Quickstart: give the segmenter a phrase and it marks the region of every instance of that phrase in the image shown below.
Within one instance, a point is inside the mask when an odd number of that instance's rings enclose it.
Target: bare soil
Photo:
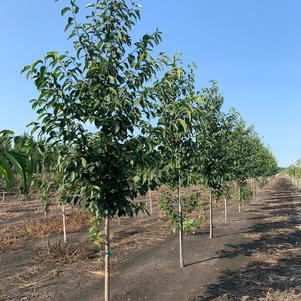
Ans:
[[[185,268],[181,270],[178,266],[178,238],[171,233],[167,222],[160,218],[157,205],[154,209],[154,213],[151,217],[141,216],[133,220],[127,219],[113,222],[113,244],[112,301],[134,301],[147,300],[158,301],[261,300],[301,300],[301,195],[285,177],[279,177],[258,193],[256,201],[243,208],[243,212],[239,215],[237,205],[230,204],[228,210],[229,214],[228,223],[224,223],[223,208],[219,207],[214,210],[215,227],[213,240],[208,238],[206,222],[194,236],[185,236]],[[62,235],[59,230],[60,219],[56,219],[57,213],[55,207],[47,219],[53,227],[43,232],[43,221],[36,200],[21,207],[17,200],[0,205],[0,274],[0,301],[9,300],[101,301],[103,293],[102,260],[94,246],[88,242],[87,225],[77,216],[80,222],[70,224],[68,238],[70,242],[67,246],[61,244]],[[1,242],[1,231],[5,231],[4,243]],[[73,210],[69,210],[69,219],[74,214]],[[33,225],[25,230],[24,223]]]

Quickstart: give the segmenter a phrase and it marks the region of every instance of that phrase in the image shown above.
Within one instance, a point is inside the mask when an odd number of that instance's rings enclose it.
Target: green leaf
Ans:
[[[36,61],[31,65],[32,70],[33,69],[39,64],[42,64],[44,62],[40,59]]]
[[[23,73],[31,69],[31,66],[29,65],[26,66],[25,65],[21,71],[21,73]]]
[[[61,10],[61,15],[64,16],[66,12],[71,11],[70,7],[66,7]]]
[[[134,183],[138,183],[140,179],[141,178],[137,175],[133,177],[133,179]]]
[[[187,133],[188,128],[186,122],[182,119],[178,119],[179,124],[181,125],[185,133],[186,131]]]
[[[7,188],[10,189],[12,188],[13,184],[13,173],[10,166],[7,161],[3,158],[0,157],[0,173],[3,176],[6,183]]]

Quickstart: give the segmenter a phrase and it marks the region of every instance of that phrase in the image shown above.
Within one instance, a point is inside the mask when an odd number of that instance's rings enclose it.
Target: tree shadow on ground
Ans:
[[[238,270],[233,270],[236,266],[231,267],[220,276],[217,283],[207,286],[205,294],[194,300],[198,301],[221,300],[260,300],[265,298],[268,292],[301,291],[301,254],[300,250],[301,242],[300,219],[298,215],[298,208],[300,214],[301,204],[301,198],[289,195],[293,188],[287,179],[280,179],[277,191],[272,194],[275,195],[275,203],[271,202],[266,206],[263,204],[259,211],[268,212],[267,218],[262,222],[242,231],[247,234],[247,242],[232,245],[230,244],[217,254],[217,257],[227,259],[239,257],[245,257],[246,265]]]

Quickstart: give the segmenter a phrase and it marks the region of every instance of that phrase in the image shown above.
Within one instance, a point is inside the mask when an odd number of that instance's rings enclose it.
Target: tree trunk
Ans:
[[[227,222],[227,199],[225,196],[224,201],[224,220],[226,224]]]
[[[149,187],[148,195],[149,193],[149,198],[150,212],[151,216],[153,213],[153,208],[152,197],[151,190]]]
[[[209,192],[209,217],[210,233],[209,238],[212,239],[213,237],[213,215],[212,198],[212,192],[210,187]]]
[[[110,259],[111,255],[110,242],[110,222],[108,214],[105,218],[105,243],[105,280],[104,299],[106,301],[110,301]]]
[[[64,243],[68,242],[67,241],[66,232],[66,223],[65,208],[63,203],[61,209],[62,210],[62,214],[63,230],[63,235]]]
[[[241,197],[240,186],[238,183],[238,205],[239,213],[241,213]]]
[[[183,218],[182,205],[180,191],[181,186],[180,183],[180,175],[178,175],[178,188],[177,186],[178,194],[178,206],[179,224],[179,248],[180,264],[180,268],[184,268],[184,261],[183,242]]]

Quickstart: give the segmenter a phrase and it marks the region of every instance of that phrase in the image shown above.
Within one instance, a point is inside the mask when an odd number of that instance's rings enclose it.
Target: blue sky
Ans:
[[[299,117],[301,113],[301,0],[187,0],[183,1],[167,0],[140,0],[143,6],[142,18],[134,32],[134,36],[151,31],[158,27],[163,33],[163,44],[159,47],[169,55],[181,50],[187,63],[194,62],[198,65],[197,84],[200,89],[212,79],[216,79],[225,98],[225,109],[235,107],[249,124],[254,124],[257,131],[275,154],[281,166],[286,166],[301,157],[301,122]],[[52,50],[64,51],[71,46],[66,40],[63,30],[66,21],[59,14],[64,1],[55,4],[52,0],[23,0],[21,1],[2,1],[0,13],[0,34],[1,38],[0,57],[0,105],[1,110],[0,129],[13,129],[17,133],[23,133],[27,123],[36,118],[28,102],[37,95],[32,82],[19,73],[22,67],[41,57],[46,52]],[[86,4],[84,0],[78,1]]]

